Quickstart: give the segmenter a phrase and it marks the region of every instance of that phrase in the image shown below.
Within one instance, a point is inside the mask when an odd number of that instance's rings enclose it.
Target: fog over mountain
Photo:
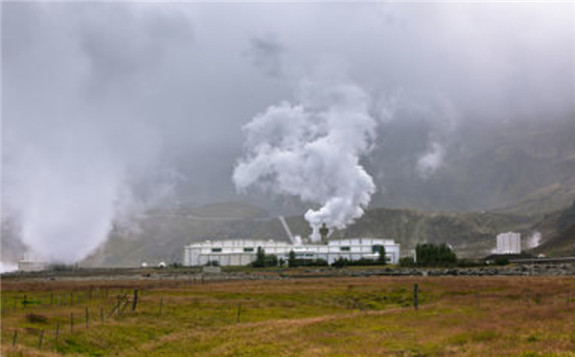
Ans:
[[[24,243],[37,258],[70,262],[80,260],[105,242],[113,226],[137,232],[139,219],[155,208],[193,207],[224,201],[245,201],[263,207],[273,214],[303,215],[308,209],[319,209],[324,202],[301,202],[294,192],[271,193],[254,186],[238,194],[232,180],[233,171],[248,152],[246,125],[282,103],[302,103],[301,83],[321,83],[356,88],[368,98],[366,111],[376,124],[368,150],[360,150],[359,164],[372,179],[376,190],[367,201],[371,207],[405,207],[434,210],[534,209],[538,212],[565,207],[575,196],[575,36],[573,3],[240,3],[88,3],[13,2],[1,4],[2,74],[2,245],[20,253]]]

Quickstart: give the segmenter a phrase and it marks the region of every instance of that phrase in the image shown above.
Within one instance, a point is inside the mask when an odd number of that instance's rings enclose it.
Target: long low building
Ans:
[[[271,240],[238,240],[208,241],[191,244],[185,247],[184,260],[184,266],[203,266],[215,261],[222,266],[238,266],[247,265],[256,260],[256,253],[260,246],[266,253],[276,255],[278,259],[287,260],[292,249],[298,259],[307,259],[311,260],[322,259],[330,264],[341,257],[349,260],[370,259],[378,259],[381,245],[385,248],[386,259],[388,263],[397,264],[400,256],[400,245],[392,240],[372,238],[354,238],[352,239],[331,240],[324,244],[304,244],[300,245]]]

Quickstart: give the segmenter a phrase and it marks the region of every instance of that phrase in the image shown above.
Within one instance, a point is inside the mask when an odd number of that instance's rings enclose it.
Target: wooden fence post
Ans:
[[[241,308],[241,304],[242,303],[238,304],[237,315],[236,323],[239,323],[240,322]]]
[[[132,311],[135,311],[137,307],[138,301],[138,291],[137,289],[135,290],[134,291],[132,306]]]
[[[70,316],[70,330],[72,334],[73,332],[73,328],[74,322],[73,317],[73,313],[71,313]]]
[[[56,326],[55,337],[55,342],[58,343],[59,332],[60,326],[60,322],[58,321]]]
[[[41,333],[39,339],[39,345],[38,347],[41,351],[42,345],[44,334],[44,330],[41,330]]]
[[[17,330],[14,330],[14,335],[13,337],[12,346],[15,346],[17,340],[17,336],[18,332]]]
[[[413,305],[415,310],[418,310],[418,285],[416,282],[413,287]]]
[[[88,307],[85,307],[85,311],[86,325],[86,329],[89,329],[89,314]]]

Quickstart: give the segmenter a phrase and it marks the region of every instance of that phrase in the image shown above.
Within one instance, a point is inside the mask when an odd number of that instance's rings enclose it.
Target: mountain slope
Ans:
[[[289,240],[278,219],[274,218],[244,218],[235,220],[217,219],[199,219],[181,209],[177,211],[159,211],[151,212],[146,219],[140,222],[140,232],[136,234],[116,231],[111,235],[109,241],[98,251],[82,263],[87,266],[129,266],[138,265],[143,261],[154,263],[160,261],[181,262],[184,246],[193,242],[206,240],[239,239],[260,239]],[[438,243],[445,242],[454,246],[460,256],[486,256],[495,245],[495,235],[500,232],[509,230],[528,232],[531,224],[530,220],[521,216],[499,213],[476,213],[430,212],[401,209],[371,209],[360,219],[346,229],[333,232],[330,239],[350,237],[381,237],[393,239],[400,243],[403,255],[407,255],[417,243],[430,242]],[[293,233],[306,237],[311,233],[309,226],[302,216],[286,218]]]
[[[575,197],[575,119],[570,118],[552,118],[515,121],[494,121],[490,123],[469,120],[441,143],[445,149],[444,159],[438,170],[427,177],[421,177],[415,169],[419,156],[414,154],[426,149],[419,147],[428,140],[424,134],[414,138],[406,131],[396,138],[392,127],[389,134],[382,133],[381,141],[367,162],[368,171],[374,175],[379,190],[372,200],[373,206],[388,207],[409,207],[421,209],[458,211],[465,210],[470,211],[504,209],[513,213],[539,215],[567,207]]]
[[[537,252],[555,256],[566,255],[575,255],[575,200],[572,205],[567,209],[558,211],[552,214],[547,215],[544,219],[535,226],[536,229],[540,230],[547,239],[544,238],[543,242],[536,250]]]

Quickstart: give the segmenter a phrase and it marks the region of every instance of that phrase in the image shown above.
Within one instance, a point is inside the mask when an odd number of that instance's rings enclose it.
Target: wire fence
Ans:
[[[2,318],[24,315],[27,322],[44,324],[49,319],[44,315],[52,309],[57,310],[61,307],[72,307],[73,311],[62,314],[50,314],[50,325],[45,327],[2,327],[4,338],[11,337],[2,344],[30,346],[34,346],[40,350],[48,348],[57,348],[60,342],[66,337],[80,332],[98,328],[125,315],[137,316],[139,307],[145,299],[146,292],[141,289],[128,290],[101,288],[81,291],[15,294],[2,298],[1,313]],[[429,298],[416,282],[400,300],[394,303],[408,309],[418,310],[435,307],[438,302],[446,302],[454,306],[465,306],[479,309],[486,308],[502,302],[512,302],[515,307],[527,309],[534,306],[552,305],[575,306],[571,290],[544,294],[525,291],[515,293],[471,291],[453,292]],[[160,317],[168,312],[165,308],[169,305],[171,309],[178,309],[178,303],[170,301],[169,297],[155,296],[146,304],[146,312]],[[223,301],[221,303],[228,306],[228,312],[223,316],[228,323],[240,323],[246,310],[252,308],[249,301],[234,303]],[[352,299],[344,304],[344,308],[358,310],[374,309],[360,299]]]

